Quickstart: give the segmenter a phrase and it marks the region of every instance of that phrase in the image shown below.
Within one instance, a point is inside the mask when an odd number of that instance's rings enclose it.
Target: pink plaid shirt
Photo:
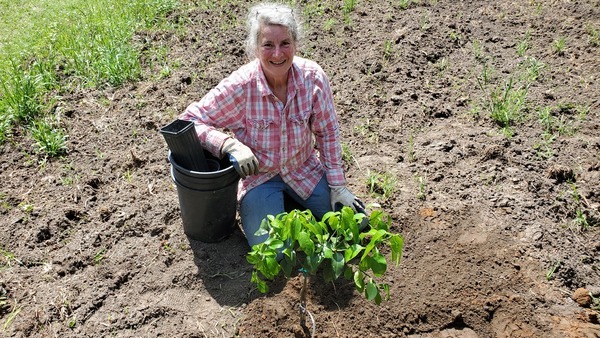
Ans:
[[[231,131],[239,141],[251,148],[259,163],[259,174],[248,177],[241,181],[238,193],[238,200],[242,198],[246,192],[279,174],[283,180],[303,199],[308,198],[325,172],[329,185],[346,185],[342,166],[341,149],[339,142],[339,127],[328,78],[320,66],[314,62],[296,56],[288,78],[287,101],[285,106],[272,92],[267,84],[259,61],[255,60],[243,66],[226,78],[199,101],[192,103],[179,118],[194,121],[196,130],[204,148],[217,157],[223,156],[221,149],[228,136],[215,128],[221,128]]]

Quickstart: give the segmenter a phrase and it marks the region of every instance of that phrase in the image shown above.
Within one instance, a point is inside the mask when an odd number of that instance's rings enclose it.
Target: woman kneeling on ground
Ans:
[[[268,235],[256,236],[256,232],[267,215],[276,215],[284,212],[284,193],[303,207],[310,210],[318,220],[326,213],[341,206],[350,206],[356,211],[364,212],[362,202],[347,189],[343,170],[338,122],[328,78],[320,66],[314,62],[295,55],[300,35],[300,26],[291,7],[280,4],[258,4],[250,9],[248,17],[248,34],[246,44],[246,51],[251,60],[222,81],[199,101],[192,103],[179,118],[194,121],[197,134],[204,148],[219,158],[228,153],[239,165],[238,172],[242,178],[239,188],[240,214],[243,229],[250,246],[264,242]],[[232,132],[233,138],[217,129],[226,129]]]

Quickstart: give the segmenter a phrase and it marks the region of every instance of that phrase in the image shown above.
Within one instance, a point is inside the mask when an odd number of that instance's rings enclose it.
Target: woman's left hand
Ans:
[[[348,190],[347,186],[330,186],[331,192],[331,206],[333,211],[339,210],[343,206],[347,206],[351,208],[356,212],[365,213],[365,208],[364,203]]]

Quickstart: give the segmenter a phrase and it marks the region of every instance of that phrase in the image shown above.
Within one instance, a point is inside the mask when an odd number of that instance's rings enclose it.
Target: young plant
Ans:
[[[426,199],[426,190],[427,180],[426,178],[422,176],[418,176],[417,178],[418,186],[417,198],[422,201]]]
[[[409,137],[408,148],[408,161],[411,163],[415,162],[417,159],[414,149],[414,135],[411,133]]]
[[[591,23],[586,24],[586,28],[588,35],[588,40],[591,45],[596,46],[600,46],[600,33],[598,29],[594,27]]]
[[[332,18],[330,18],[326,20],[323,27],[325,32],[332,32],[334,27],[337,23],[336,19]]]
[[[422,31],[426,31],[431,27],[429,15],[429,12],[424,13],[419,19],[419,29]]]
[[[404,10],[408,9],[411,4],[414,1],[412,0],[399,0],[398,3],[398,7],[399,5],[400,9]]]
[[[341,146],[342,148],[342,159],[345,163],[349,165],[351,164],[353,160],[356,161],[354,156],[348,143],[342,142]]]
[[[491,118],[495,121],[502,127],[502,131],[505,136],[509,138],[512,136],[512,124],[522,118],[521,113],[525,107],[525,100],[527,95],[528,87],[526,86],[519,88],[515,86],[515,82],[511,76],[507,82],[506,80],[503,86],[494,88],[489,92],[488,96],[483,105],[490,114]],[[486,87],[483,81],[478,78],[478,83],[480,87],[485,93]]]
[[[523,70],[520,79],[527,83],[531,83],[536,81],[540,75],[542,70],[546,67],[544,63],[532,57],[526,56],[520,65]]]
[[[369,223],[362,232],[358,229],[367,216],[361,213],[355,213],[350,207],[343,207],[341,211],[329,212],[318,222],[310,211],[293,210],[276,216],[270,215],[262,223],[256,235],[268,235],[268,239],[263,243],[255,245],[247,256],[247,261],[254,266],[251,279],[261,293],[269,292],[266,280],[272,280],[282,272],[288,279],[295,270],[302,272],[304,279],[300,296],[301,314],[301,324],[304,326],[307,278],[320,272],[326,282],[333,281],[342,276],[349,280],[353,280],[357,291],[364,294],[366,298],[380,304],[382,299],[389,300],[389,284],[377,282],[376,278],[383,276],[387,269],[387,261],[380,249],[385,246],[391,248],[391,260],[397,266],[400,262],[403,245],[403,236],[390,232],[391,218],[379,210],[374,210],[368,218]]]
[[[435,63],[435,66],[441,76],[444,72],[445,72],[448,67],[448,59],[445,57],[444,57],[439,60],[439,61]]]
[[[472,43],[472,51],[476,60],[483,62],[485,61],[485,57],[484,53],[483,46],[480,40],[475,39]]]
[[[384,41],[384,49],[383,53],[384,59],[389,60],[393,55],[393,48],[392,41],[388,40]]]
[[[536,150],[536,155],[543,159],[548,159],[554,156],[554,150],[551,146],[557,137],[553,134],[546,131],[541,135],[542,140],[534,145],[534,150]]]
[[[344,22],[349,25],[351,21],[350,17],[350,13],[354,11],[356,4],[356,0],[343,0],[343,12]]]
[[[96,265],[101,263],[101,261],[105,258],[104,254],[105,255],[106,250],[107,249],[103,248],[95,254],[93,258],[93,263]]]
[[[372,196],[378,196],[386,200],[392,195],[396,188],[398,180],[393,174],[385,172],[386,173],[381,173],[369,170],[367,176],[367,185]]]
[[[559,55],[563,55],[566,47],[566,39],[563,37],[558,37],[557,39],[553,41],[552,46],[553,49],[555,53]]]
[[[546,273],[546,277],[547,281],[553,280],[555,272],[558,270],[561,264],[561,260],[559,259],[558,259],[553,266],[549,268],[549,269]]]
[[[15,257],[14,253],[11,252],[4,249],[0,246],[0,271],[7,269],[11,267],[13,262],[15,262],[20,265],[24,265],[23,264],[20,260]]]
[[[517,44],[517,54],[520,58],[521,57],[525,56],[526,53],[529,48],[529,42],[531,33],[528,29],[523,40],[520,40]]]
[[[454,43],[459,43],[461,39],[462,39],[460,35],[457,31],[453,30],[452,29],[449,33],[450,40]]]
[[[54,121],[50,120],[38,120],[33,123],[30,129],[34,140],[35,140],[39,153],[49,157],[55,157],[64,154],[67,150],[66,142],[67,136],[62,129],[57,128]]]

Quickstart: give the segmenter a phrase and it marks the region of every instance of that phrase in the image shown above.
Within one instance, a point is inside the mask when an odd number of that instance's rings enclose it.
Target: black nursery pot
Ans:
[[[237,188],[240,177],[226,156],[222,161],[217,159],[207,152],[203,153],[209,165],[214,171],[201,172],[187,169],[174,160],[172,152],[168,155],[171,166],[171,172],[172,178],[176,185],[179,201],[184,232],[189,238],[203,242],[218,242],[232,233],[235,228],[235,219],[237,207]]]
[[[208,171],[209,169],[202,146],[195,131],[194,124],[192,121],[181,120],[177,119],[161,129],[160,131],[165,139],[175,161],[185,168],[196,171]]]

